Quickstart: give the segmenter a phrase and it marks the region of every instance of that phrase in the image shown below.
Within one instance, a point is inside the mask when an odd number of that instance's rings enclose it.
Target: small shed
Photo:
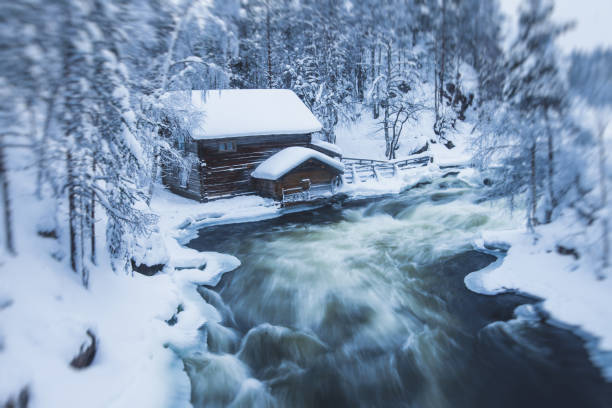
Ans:
[[[273,198],[284,203],[309,201],[319,198],[333,195],[342,184],[341,176],[344,171],[344,165],[339,161],[329,156],[310,148],[296,146],[287,148],[275,154],[259,165],[251,175],[256,192],[262,196]]]
[[[282,89],[232,89],[203,91],[198,90],[170,92],[163,96],[163,103],[185,118],[181,134],[170,138],[190,164],[185,168],[167,163],[162,170],[162,181],[172,192],[204,202],[215,199],[255,193],[251,174],[256,167],[273,155],[288,147],[310,147],[312,133],[322,130],[321,124],[293,91]]]

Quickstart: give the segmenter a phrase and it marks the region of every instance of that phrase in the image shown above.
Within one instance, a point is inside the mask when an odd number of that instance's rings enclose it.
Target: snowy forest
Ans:
[[[237,267],[229,261],[182,247],[187,237],[173,230],[183,219],[197,220],[199,214],[239,212],[248,202],[173,205],[175,199],[160,185],[164,165],[192,166],[185,152],[183,128],[192,119],[164,96],[173,91],[235,89],[290,89],[323,125],[314,137],[339,146],[354,157],[364,151],[380,161],[393,161],[416,155],[429,155],[447,180],[443,158],[468,155],[457,174],[468,170],[479,175],[479,198],[473,202],[504,203],[476,213],[515,220],[522,237],[506,255],[509,266],[518,250],[558,256],[568,271],[582,271],[592,293],[592,309],[577,307],[591,295],[587,292],[563,306],[542,306],[557,319],[592,334],[586,341],[592,363],[612,378],[612,328],[608,320],[612,272],[610,201],[612,120],[612,45],[562,53],[558,40],[587,22],[554,19],[555,2],[547,0],[522,0],[515,16],[507,16],[498,0],[24,0],[0,2],[0,178],[2,245],[4,253],[0,258],[0,406],[81,406],[100,380],[103,387],[121,358],[108,349],[149,355],[154,366],[141,364],[151,387],[164,381],[157,375],[162,369],[189,375],[188,384],[167,383],[151,394],[118,391],[116,383],[93,406],[181,406],[181,397],[194,406],[328,406],[355,406],[346,399],[278,400],[280,394],[295,397],[251,364],[232,391],[219,397],[198,379],[229,369],[213,357],[203,366],[186,353],[188,340],[170,331],[177,321],[195,333],[215,319],[209,310],[197,319],[195,300],[182,292],[188,279],[175,276],[181,269],[204,272],[221,274]],[[39,324],[27,309],[20,309],[19,296],[29,300],[24,282],[35,268],[41,293],[49,293],[49,305],[62,296],[64,309],[47,308],[55,314],[42,328],[58,322],[49,341],[59,346],[32,353],[41,344],[21,326]],[[64,372],[81,344],[102,350],[94,360],[107,371],[85,380],[71,379],[81,371]],[[154,282],[134,273],[135,263],[171,265],[177,270]],[[437,399],[416,399],[404,406],[480,406],[439,391]],[[56,374],[70,384],[88,383],[71,400],[47,382]],[[603,380],[585,406],[603,406],[611,402],[610,382]],[[241,361],[259,361],[244,344],[253,329],[234,349]],[[370,400],[361,399],[368,406],[398,405],[404,395]],[[114,340],[110,322],[135,331],[127,340]],[[163,322],[164,329],[135,330],[144,320]],[[308,338],[309,350],[332,347],[333,342]],[[482,235],[486,252],[505,239]],[[219,310],[217,299],[198,287],[199,296]],[[56,316],[82,308],[76,323]],[[558,280],[553,271],[541,274],[544,287]],[[106,315],[106,299],[116,303],[117,315]],[[529,274],[536,275],[549,263],[543,258]],[[32,374],[51,357],[56,359],[38,374]],[[216,331],[209,327],[209,339],[231,330]],[[563,281],[566,287],[583,288],[571,279]],[[444,246],[442,232],[432,246]],[[224,252],[213,245],[199,250]],[[517,284],[516,293],[533,293]],[[142,305],[128,313],[132,300]],[[367,138],[358,133],[368,124]],[[133,339],[147,338],[145,347]],[[68,363],[54,371],[63,357]],[[393,246],[408,238],[395,238]],[[518,260],[513,268],[525,268]]]

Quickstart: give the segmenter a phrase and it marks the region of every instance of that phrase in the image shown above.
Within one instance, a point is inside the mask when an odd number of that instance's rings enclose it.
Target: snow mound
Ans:
[[[282,150],[269,158],[259,165],[251,175],[253,178],[272,180],[277,180],[296,167],[310,159],[314,159],[322,162],[336,169],[343,174],[344,166],[341,162],[315,150],[298,146],[294,146]]]

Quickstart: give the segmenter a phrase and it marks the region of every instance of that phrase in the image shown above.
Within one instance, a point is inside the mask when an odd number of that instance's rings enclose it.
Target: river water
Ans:
[[[473,251],[472,243],[482,230],[515,227],[519,221],[510,214],[502,202],[481,201],[482,189],[452,175],[393,197],[286,216],[269,221],[213,227],[202,230],[189,246],[195,249],[233,254],[241,260],[243,266],[225,276],[215,288],[199,287],[200,295],[220,312],[220,323],[209,322],[202,327],[202,347],[182,353],[192,387],[192,403],[199,407],[612,407],[612,385],[605,382],[589,361],[582,341],[570,332],[548,325],[535,299],[513,294],[486,296],[469,292],[462,283],[465,275],[497,261],[495,254]]]

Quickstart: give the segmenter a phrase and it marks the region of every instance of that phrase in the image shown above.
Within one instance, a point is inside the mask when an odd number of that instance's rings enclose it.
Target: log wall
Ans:
[[[203,174],[207,199],[213,199],[255,193],[255,186],[251,179],[250,175],[258,165],[274,154],[285,148],[292,146],[308,146],[311,137],[309,133],[299,135],[279,135],[247,137],[233,139],[229,138],[199,141],[198,155],[206,163]],[[218,146],[220,142],[235,142],[236,152],[220,152]]]
[[[181,169],[178,167],[164,167],[162,170],[162,181],[173,193],[203,202],[206,201],[205,192],[203,189],[203,182],[200,163],[194,163],[192,166],[188,176],[186,188],[181,186],[181,177],[180,173]]]

